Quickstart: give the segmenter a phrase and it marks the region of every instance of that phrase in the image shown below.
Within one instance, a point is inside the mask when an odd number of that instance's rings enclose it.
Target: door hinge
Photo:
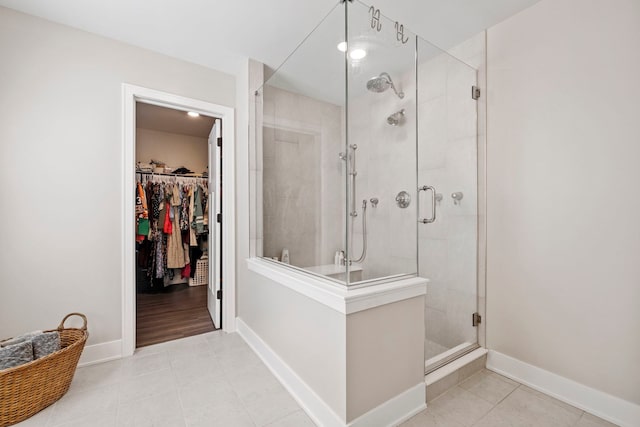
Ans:
[[[472,326],[476,327],[477,326],[481,323],[482,319],[481,315],[478,314],[480,313],[474,312],[472,316]]]
[[[217,140],[217,145],[218,147],[222,147],[222,137],[218,137]]]
[[[477,100],[480,98],[481,93],[480,88],[474,85],[473,87],[472,85],[471,95],[472,93],[472,99]]]
[[[216,216],[216,221],[217,223],[221,223],[222,221],[222,214],[218,213]]]
[[[222,300],[222,290],[218,290],[216,294],[216,298],[219,300]]]

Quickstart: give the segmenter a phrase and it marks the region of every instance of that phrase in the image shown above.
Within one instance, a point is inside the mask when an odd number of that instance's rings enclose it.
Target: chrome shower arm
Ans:
[[[383,71],[380,75],[380,76],[384,76],[388,79],[390,86],[398,97],[401,99],[405,98],[404,97],[404,92],[402,91],[398,91],[395,86],[391,77],[388,73],[384,72]]]

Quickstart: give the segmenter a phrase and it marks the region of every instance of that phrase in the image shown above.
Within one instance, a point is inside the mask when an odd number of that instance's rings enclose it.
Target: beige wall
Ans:
[[[166,162],[167,166],[176,168],[177,167],[183,166],[196,173],[201,173],[207,171],[208,161],[208,139],[141,128],[136,128],[136,160],[147,164],[152,159]]]
[[[387,401],[424,381],[424,360],[423,356],[425,297],[421,296],[362,311],[347,316],[346,328],[347,350],[347,421],[351,421]]]
[[[636,404],[640,403],[640,189],[640,134],[637,127],[640,116],[640,2],[633,0],[545,0],[488,30],[488,208],[487,347]]]
[[[121,83],[125,82],[233,107],[235,100],[235,80],[232,76],[6,9],[0,7],[0,121],[0,178],[4,184],[0,188],[3,215],[0,224],[0,268],[3,272],[3,281],[0,287],[0,337],[12,336],[25,331],[56,326],[64,314],[74,311],[84,312],[89,318],[90,344],[121,339],[121,283],[122,237],[120,233],[123,197],[121,189],[122,93]]]

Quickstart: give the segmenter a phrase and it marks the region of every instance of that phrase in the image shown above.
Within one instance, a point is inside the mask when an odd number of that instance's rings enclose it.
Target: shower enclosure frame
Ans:
[[[350,112],[350,102],[349,61],[348,52],[344,51],[345,95],[343,116],[345,129],[343,137],[343,151],[346,155],[344,179],[345,200],[344,219],[344,243],[343,247],[348,259],[354,262],[359,253],[352,253],[354,240],[349,237],[354,230],[352,222],[354,217],[363,217],[357,210],[358,195],[354,189],[358,186],[356,182],[355,168],[351,167],[349,156],[353,154],[352,145],[358,146],[357,141],[352,141],[349,134]],[[477,312],[484,317],[484,275],[485,269],[484,248],[486,244],[484,224],[484,172],[485,168],[482,163],[484,158],[484,147],[481,147],[480,132],[476,138],[477,149],[477,193],[478,205],[476,210],[477,224],[475,240],[476,246],[476,268],[475,293]],[[350,281],[352,262],[346,262],[342,270],[345,280],[338,279],[295,265],[283,265],[272,260],[266,259],[280,267],[294,270],[303,274],[322,278],[340,286],[345,286],[349,289],[356,289],[394,281],[404,277],[423,275],[430,276],[421,272],[417,260],[421,251],[427,250],[420,247],[420,240],[416,238],[416,271],[412,273],[393,274],[362,281]],[[416,185],[412,192],[414,199],[416,237],[420,233],[418,227],[439,220],[440,213],[435,206],[442,201],[442,194],[436,193],[437,187],[419,182],[419,160],[416,154]],[[454,359],[475,349],[484,344],[484,336],[481,329],[485,326],[481,324],[476,330],[476,337],[472,345],[455,353],[429,368],[431,370],[443,365]],[[345,39],[349,45],[349,8],[355,3],[351,0],[343,0],[338,3],[345,5],[344,20],[344,29]],[[416,36],[414,53],[416,70],[415,77],[416,92],[418,91],[419,83],[418,71],[419,43],[428,43]],[[395,92],[398,98],[402,99],[390,75],[384,71],[377,76],[387,75],[392,89],[389,93]],[[415,138],[416,150],[419,150],[420,123],[416,118],[415,123]],[[430,199],[431,209],[426,208],[424,204],[426,198],[419,193],[431,191]],[[254,245],[252,255],[262,256],[261,248]],[[482,119],[478,110],[476,128]],[[258,99],[263,95],[262,88],[256,92]],[[419,214],[430,213],[430,217],[422,218]],[[255,106],[261,105],[264,100],[256,100]],[[281,70],[280,66],[272,76],[277,74]],[[416,107],[420,96],[416,94]],[[305,42],[313,33],[312,33],[302,42],[301,47]],[[260,205],[262,200],[257,200],[255,205]],[[363,200],[366,202],[370,195],[366,195]],[[297,48],[289,58],[296,54]],[[366,239],[371,238],[362,233]],[[478,80],[477,85],[483,86]],[[366,254],[365,247],[362,253]],[[258,155],[260,150],[255,150]]]

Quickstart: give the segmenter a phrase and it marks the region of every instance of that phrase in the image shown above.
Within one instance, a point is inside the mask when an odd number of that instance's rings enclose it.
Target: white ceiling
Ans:
[[[330,10],[339,0],[107,0],[0,0],[0,5],[171,56],[233,74],[238,70],[242,58],[251,57],[275,69]],[[418,35],[440,47],[446,49],[501,21],[539,0],[378,0],[375,4],[387,17],[399,21]]]
[[[215,119],[207,116],[192,117],[188,116],[187,112],[163,107],[145,103],[136,102],[136,127],[177,134],[192,136],[207,139],[213,126]]]

